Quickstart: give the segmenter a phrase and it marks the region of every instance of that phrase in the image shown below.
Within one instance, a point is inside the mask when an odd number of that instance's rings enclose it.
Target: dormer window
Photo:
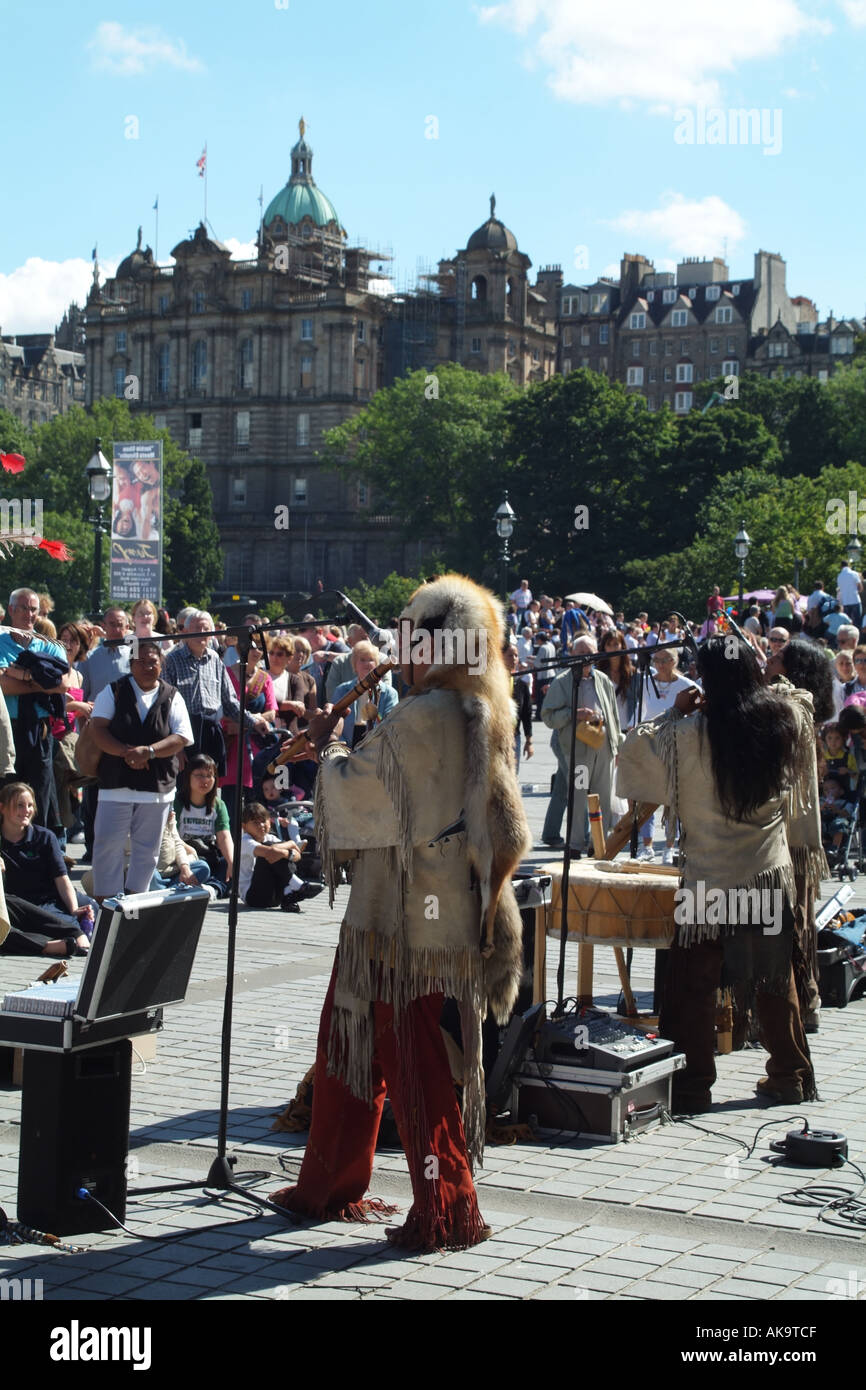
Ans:
[[[706,290],[706,300],[710,302],[719,300],[721,291],[720,286],[716,285],[709,285]]]

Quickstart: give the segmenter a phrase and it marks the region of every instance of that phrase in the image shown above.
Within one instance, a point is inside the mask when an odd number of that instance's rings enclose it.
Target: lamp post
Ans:
[[[751,547],[751,541],[745,529],[744,520],[734,540],[734,552],[738,562],[739,593],[738,618],[742,619],[743,598],[745,575],[745,563]]]
[[[794,560],[794,586],[798,593],[800,592],[800,583],[801,573],[805,575],[807,567],[807,562],[805,558],[798,558]]]
[[[847,544],[847,556],[849,563],[853,569],[859,571],[859,566],[862,554],[862,545],[856,534],[852,534]]]
[[[513,533],[516,516],[508,501],[508,494],[506,490],[502,501],[495,514],[496,532],[502,543],[500,555],[500,588],[503,596],[507,598],[508,569],[510,556],[509,549],[509,541]]]
[[[88,518],[94,528],[94,562],[91,599],[92,607],[92,618],[97,621],[102,612],[102,537],[107,528],[103,524],[103,504],[110,499],[113,473],[110,465],[101,451],[101,439],[95,439],[94,452],[85,469],[91,503],[95,504],[95,509]]]

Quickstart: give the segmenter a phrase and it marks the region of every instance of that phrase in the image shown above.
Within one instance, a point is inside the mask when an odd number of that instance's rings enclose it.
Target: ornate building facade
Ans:
[[[324,433],[357,412],[377,390],[407,370],[456,360],[482,371],[507,371],[518,384],[544,379],[555,369],[555,312],[528,283],[529,262],[510,231],[492,214],[453,261],[442,262],[435,287],[422,296],[397,296],[370,271],[374,253],[348,242],[335,208],[313,180],[313,156],[301,121],[300,138],[291,151],[291,177],[263,213],[255,259],[236,261],[203,225],[173,249],[174,265],[159,265],[141,241],[102,288],[96,279],[86,307],[88,400],[116,394],[150,416],[207,465],[224,552],[224,584],[215,597],[253,588],[260,599],[311,588],[320,577],[327,588],[419,570],[430,547],[402,537],[392,517],[379,515],[368,489],[325,468],[318,457]]]

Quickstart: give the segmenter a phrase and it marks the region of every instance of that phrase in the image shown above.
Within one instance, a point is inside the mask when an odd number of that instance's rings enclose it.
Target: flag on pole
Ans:
[[[154,211],[158,211],[158,195],[157,195],[153,208]]]
[[[97,247],[94,247],[92,251],[92,255],[91,259],[95,262],[97,255]]]
[[[204,177],[206,171],[207,149],[206,144],[202,153],[196,164],[196,166],[199,172],[199,177]]]

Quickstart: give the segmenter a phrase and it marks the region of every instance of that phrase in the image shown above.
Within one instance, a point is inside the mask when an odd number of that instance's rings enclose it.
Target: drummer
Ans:
[[[604,737],[599,747],[593,748],[578,738],[575,742],[575,785],[571,853],[578,859],[586,844],[587,798],[589,792],[598,793],[604,831],[606,836],[614,826],[611,805],[613,773],[616,756],[622,740],[615,688],[609,677],[590,663],[572,666],[553,681],[543,702],[541,716],[546,726],[552,730],[551,746],[556,756],[559,768],[541,839],[550,845],[557,842],[567,792],[571,734],[573,682],[577,672],[579,681],[577,723],[603,720]],[[597,651],[596,640],[590,636],[583,635],[574,639],[571,648],[572,655],[594,655]]]

